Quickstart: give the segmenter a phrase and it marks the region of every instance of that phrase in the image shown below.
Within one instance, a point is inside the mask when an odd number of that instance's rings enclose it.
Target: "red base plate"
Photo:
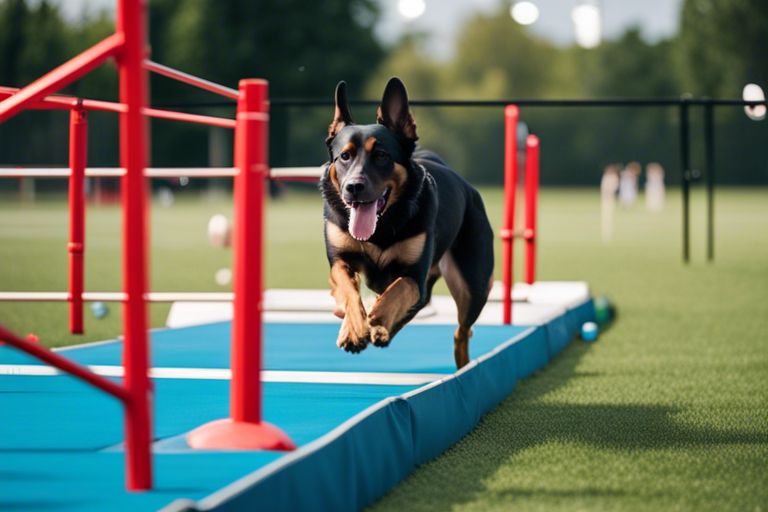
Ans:
[[[256,423],[244,422],[238,422],[231,419],[221,419],[203,425],[190,432],[186,438],[190,447],[194,449],[223,450],[271,450],[290,451],[296,449],[296,445],[284,432],[277,427],[267,422]]]

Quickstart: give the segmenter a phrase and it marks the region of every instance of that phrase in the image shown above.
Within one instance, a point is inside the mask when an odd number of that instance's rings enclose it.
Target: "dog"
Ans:
[[[442,275],[458,308],[458,326],[454,335],[454,357],[457,369],[469,363],[469,342],[474,324],[485,304],[492,284],[493,258],[493,233],[480,194],[434,152],[417,148],[416,124],[410,110],[406,88],[400,79],[392,78],[386,85],[377,114],[377,124],[354,125],[347,98],[346,83],[341,81],[335,89],[335,110],[326,141],[330,157],[319,185],[324,201],[324,233],[327,257],[330,265],[330,288],[336,303],[335,315],[343,319],[337,341],[338,346],[348,352],[359,353],[370,343],[378,347],[386,347],[398,331],[429,302],[434,284]],[[365,277],[366,285],[379,296],[367,314],[360,295],[360,274]]]

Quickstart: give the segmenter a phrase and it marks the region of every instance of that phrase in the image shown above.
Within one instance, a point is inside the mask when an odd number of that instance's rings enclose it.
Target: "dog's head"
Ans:
[[[416,126],[409,109],[407,93],[404,84],[397,78],[392,78],[387,84],[377,114],[377,124],[361,125],[354,124],[347,98],[345,82],[340,82],[336,89],[334,118],[329,126],[327,142],[330,155],[328,177],[343,203],[349,211],[349,232],[357,240],[366,240],[373,235],[379,218],[398,198],[407,183],[409,162],[417,141]]]

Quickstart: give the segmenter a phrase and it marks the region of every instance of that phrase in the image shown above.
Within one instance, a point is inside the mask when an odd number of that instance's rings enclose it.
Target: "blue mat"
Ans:
[[[124,459],[122,451],[122,413],[118,402],[67,376],[40,377],[0,374],[0,510],[155,510],[181,497],[197,501],[178,501],[168,509],[194,509],[241,510],[245,508],[305,510],[356,510],[374,501],[421,463],[432,459],[472,429],[480,417],[511,392],[516,382],[542,367],[567,344],[581,323],[595,316],[590,301],[541,327],[476,326],[472,343],[472,358],[480,358],[453,376],[452,345],[453,326],[412,325],[405,328],[386,351],[370,348],[356,357],[335,348],[337,324],[268,324],[265,332],[265,369],[316,371],[423,372],[447,374],[443,381],[419,388],[414,386],[264,383],[264,418],[285,430],[301,448],[289,455],[264,451],[238,452],[194,452],[184,446],[182,434],[210,420],[228,415],[228,382],[219,380],[155,379],[155,411],[155,489],[141,494],[124,491]],[[229,366],[229,323],[159,331],[152,333],[153,367],[224,368]],[[64,351],[64,355],[85,364],[118,365],[121,359],[120,342]],[[0,347],[0,364],[39,364],[26,356],[7,347]]]
[[[279,324],[267,323],[265,328],[264,368],[268,370],[392,372],[452,373],[456,370],[453,355],[453,335],[456,325],[410,325],[403,329],[386,349],[371,347],[358,354],[350,354],[338,349],[335,345],[339,324]],[[153,331],[151,335],[152,347],[152,366],[159,367],[203,368],[230,368],[230,321],[201,326]],[[64,355],[82,364],[95,365],[120,365],[122,354],[122,343],[117,342],[63,351]],[[471,357],[476,357],[492,350],[496,345],[527,329],[519,326],[477,326],[470,344]],[[0,364],[36,364],[33,358],[13,349],[0,347]]]

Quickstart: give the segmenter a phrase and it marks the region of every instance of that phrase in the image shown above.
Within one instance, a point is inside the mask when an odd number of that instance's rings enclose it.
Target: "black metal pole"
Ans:
[[[704,107],[704,128],[705,150],[705,170],[707,178],[707,262],[714,262],[714,197],[715,175],[714,142],[714,109],[712,103],[707,103]]]
[[[689,103],[684,97],[679,105],[680,129],[681,174],[682,206],[683,209],[682,214],[683,219],[682,234],[683,256],[683,262],[687,264],[690,260],[690,246],[689,219],[690,183],[691,179],[690,166],[689,127]]]

